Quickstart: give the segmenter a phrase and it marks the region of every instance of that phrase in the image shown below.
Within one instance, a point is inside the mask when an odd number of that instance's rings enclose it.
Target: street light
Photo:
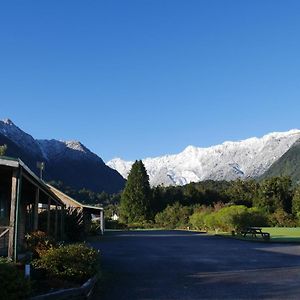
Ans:
[[[37,167],[40,171],[40,179],[42,179],[43,172],[45,168],[45,163],[43,162],[37,162]]]

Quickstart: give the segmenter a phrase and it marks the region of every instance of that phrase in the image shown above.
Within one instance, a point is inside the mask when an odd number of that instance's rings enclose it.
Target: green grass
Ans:
[[[271,241],[274,242],[299,242],[300,244],[300,227],[291,228],[285,227],[264,227],[263,230],[265,232],[269,232],[271,237]]]
[[[263,227],[261,231],[270,233],[270,241],[266,241],[275,243],[277,242],[284,243],[300,243],[300,227],[293,228],[283,227]],[[251,241],[262,242],[266,242],[258,235],[257,234],[257,238],[253,238],[249,235],[247,235],[244,239],[244,237],[240,235],[232,236],[231,233],[222,233],[218,234],[218,235],[226,237],[231,237],[237,239]]]

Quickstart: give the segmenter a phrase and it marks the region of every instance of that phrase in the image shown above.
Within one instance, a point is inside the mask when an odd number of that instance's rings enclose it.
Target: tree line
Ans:
[[[220,224],[214,223],[218,217],[219,221],[225,219],[224,215],[239,215],[244,217],[234,217],[239,224],[243,224],[242,220],[252,220],[253,225],[261,224],[260,226],[272,225],[287,226],[297,226],[300,215],[300,185],[293,185],[290,177],[276,177],[265,179],[260,182],[253,179],[245,180],[237,180],[229,182],[223,181],[207,181],[195,183],[191,183],[184,186],[161,186],[150,188],[148,175],[142,161],[136,161],[133,165],[120,201],[119,210],[122,222],[126,224],[136,224],[148,226],[154,224],[164,227],[181,227],[196,224],[196,216],[191,217],[196,213],[200,219],[199,214],[203,216],[202,223],[205,215],[207,223],[202,226],[214,228],[220,226]],[[227,228],[234,226],[226,221]]]
[[[200,223],[207,228],[213,228],[217,223],[213,225],[212,214],[222,211],[214,217],[221,216],[224,212],[230,214],[235,211],[244,216],[252,215],[252,219],[260,220],[260,224],[265,224],[281,226],[296,226],[300,217],[300,185],[293,185],[290,177],[274,177],[258,181],[253,179],[229,181],[215,181],[211,180],[179,186],[164,186],[150,187],[147,172],[142,161],[136,161],[133,165],[128,177],[124,190],[117,194],[97,193],[87,189],[76,190],[66,186],[61,182],[54,182],[50,183],[82,203],[104,206],[108,225],[111,217],[115,213],[120,216],[120,221],[124,226],[143,227],[155,226],[172,228],[189,226],[198,227]],[[225,207],[239,206],[239,208],[233,208],[225,210]],[[258,211],[264,216],[257,217]],[[199,214],[192,218],[193,214]]]

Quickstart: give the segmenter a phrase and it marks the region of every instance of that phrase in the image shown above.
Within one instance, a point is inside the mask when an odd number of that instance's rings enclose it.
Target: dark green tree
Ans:
[[[253,179],[249,180],[244,180],[238,179],[236,180],[231,182],[229,187],[226,191],[231,203],[233,203],[237,205],[244,205],[250,208],[253,204],[253,200],[257,197],[259,186],[259,184],[254,180]]]
[[[190,205],[198,203],[198,204],[202,204],[201,201],[203,201],[203,193],[199,191],[196,187],[194,183],[190,183],[182,187],[184,197],[182,197],[184,200],[183,204],[186,205]]]
[[[149,178],[143,163],[140,159],[134,163],[128,176],[127,182],[124,190],[121,196],[120,209],[120,215],[122,220],[127,223],[142,222],[150,219],[151,213],[150,209],[151,197],[151,191],[149,183]]]
[[[4,145],[0,146],[0,156],[4,156],[7,150],[7,145]]]
[[[165,198],[164,197],[164,188],[160,186],[159,186],[152,188],[151,206],[152,217],[154,218],[155,214],[163,210],[166,206],[164,202]]]
[[[276,210],[281,209],[290,214],[292,207],[292,183],[290,177],[284,176],[281,177],[274,177],[263,180],[260,186],[257,199],[256,198],[254,202],[255,206],[265,209],[268,213],[274,213]]]
[[[300,216],[300,185],[298,185],[295,190],[292,201],[292,211],[294,215],[296,215]]]

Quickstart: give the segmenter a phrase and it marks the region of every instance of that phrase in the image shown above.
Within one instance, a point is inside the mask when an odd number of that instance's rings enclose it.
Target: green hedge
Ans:
[[[213,212],[203,211],[197,212],[193,214],[190,218],[190,222],[193,228],[197,229],[212,230],[219,230],[228,232],[234,230],[238,231],[244,228],[252,226],[268,226],[268,219],[264,212],[257,208],[248,208],[242,205],[234,205],[225,207]]]
[[[33,265],[36,269],[40,269],[45,270],[50,278],[56,278],[74,281],[75,282],[82,282],[93,276],[98,272],[99,268],[99,256],[100,256],[98,251],[86,245],[87,244],[73,244],[51,249],[46,252],[40,259],[34,260]]]

